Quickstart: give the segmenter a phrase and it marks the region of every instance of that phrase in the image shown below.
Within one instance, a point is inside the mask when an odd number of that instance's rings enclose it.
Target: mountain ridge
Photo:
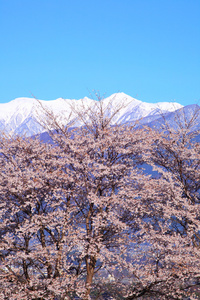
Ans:
[[[40,119],[44,117],[44,110],[51,111],[60,118],[61,122],[64,122],[69,117],[73,107],[79,110],[86,109],[95,105],[98,101],[85,97],[82,99],[66,99],[60,98],[53,100],[45,101],[47,100],[39,100],[32,98],[20,97],[9,102],[0,104],[0,130],[14,135],[18,134],[22,135],[25,134],[29,136],[41,133],[45,131],[43,127],[40,124]],[[141,101],[123,93],[116,93],[106,98],[102,99],[103,106],[111,112],[117,107],[121,107],[121,109],[114,119],[113,123],[120,123],[133,122],[145,117],[149,117],[157,119],[161,113],[166,113],[175,111],[183,107],[181,104],[174,102],[167,102],[149,103]],[[71,119],[75,117],[72,112]]]

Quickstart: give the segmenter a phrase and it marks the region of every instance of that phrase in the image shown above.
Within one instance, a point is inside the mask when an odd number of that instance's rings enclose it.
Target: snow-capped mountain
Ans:
[[[18,98],[8,103],[0,104],[0,130],[13,134],[20,134],[33,135],[45,131],[45,128],[40,124],[45,117],[45,109],[52,113],[63,123],[67,122],[75,118],[72,107],[80,111],[89,108],[97,106],[97,101],[86,97],[80,100],[70,99],[65,99],[61,98],[49,101],[39,100],[32,98]],[[152,103],[147,103],[133,98],[123,93],[116,93],[102,100],[103,106],[107,114],[111,114],[114,111],[119,108],[119,112],[115,116],[112,123],[118,123],[133,122],[144,118],[153,121],[159,118],[161,113],[163,114],[175,111],[183,106],[181,104],[168,102]],[[82,125],[79,121],[76,125]]]

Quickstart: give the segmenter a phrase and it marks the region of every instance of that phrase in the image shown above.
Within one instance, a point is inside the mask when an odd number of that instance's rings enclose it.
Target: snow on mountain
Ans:
[[[33,98],[18,98],[7,103],[0,104],[0,130],[13,134],[21,134],[32,135],[43,132],[45,129],[42,127],[41,122],[45,117],[44,110],[52,111],[55,116],[65,125],[66,120],[71,120],[75,117],[72,110],[72,106],[77,110],[82,111],[85,109],[98,105],[97,101],[84,97],[83,99],[75,100],[59,98],[59,99],[47,101],[43,100],[37,100]],[[115,116],[112,123],[118,123],[133,122],[149,116],[152,120],[158,119],[161,113],[165,113],[174,111],[182,107],[181,104],[168,102],[158,103],[149,103],[143,102],[123,93],[116,93],[102,100],[103,108],[107,115],[111,115],[115,111],[119,109],[119,111]],[[79,121],[76,125],[82,125]]]
[[[155,103],[149,103],[143,102],[134,98],[123,93],[116,93],[118,94],[114,94],[107,98],[103,100],[105,104],[110,103],[114,104],[113,105],[113,111],[117,107],[121,108],[119,113],[114,120],[115,123],[124,123],[129,121],[130,122],[136,121],[148,116],[154,116],[155,119],[161,115],[161,114],[174,111],[184,106],[178,103],[165,102]]]
[[[183,106],[178,103],[174,102],[159,102],[155,104],[157,107],[163,111],[167,111],[172,112],[183,107]]]

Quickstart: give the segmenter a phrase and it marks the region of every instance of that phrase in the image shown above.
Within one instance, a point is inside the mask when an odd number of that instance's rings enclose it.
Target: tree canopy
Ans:
[[[47,112],[51,139],[51,143],[40,142],[39,138],[7,137],[1,135],[0,148],[0,289],[0,299],[19,300],[25,299],[36,300],[50,299],[54,300],[75,299],[119,299],[182,299],[187,296],[195,300],[200,275],[199,256],[200,203],[199,186],[200,147],[193,134],[183,128],[159,131],[148,127],[125,125],[111,125],[116,112],[107,113],[100,100],[93,111],[77,112],[77,117],[84,121],[84,126],[77,128],[61,125]]]

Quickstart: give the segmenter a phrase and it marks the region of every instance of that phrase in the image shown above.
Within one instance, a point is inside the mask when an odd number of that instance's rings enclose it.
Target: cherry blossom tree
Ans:
[[[148,229],[150,239],[147,237],[151,246],[154,250],[150,266],[152,277],[151,281],[146,275],[147,284],[139,285],[139,293],[135,287],[133,293],[126,299],[135,299],[140,295],[163,299],[181,299],[188,296],[192,299],[196,299],[199,285],[199,260],[200,256],[199,247],[199,228],[200,224],[199,213],[200,205],[199,201],[200,193],[199,171],[200,164],[198,136],[199,132],[190,130],[194,128],[197,111],[187,118],[182,111],[177,116],[177,123],[173,126],[165,122],[165,126],[160,130],[154,130],[150,131],[149,139],[150,147],[149,158],[145,161],[150,164],[155,172],[154,176],[158,178],[157,183],[157,188],[153,187],[154,196],[151,200],[149,208],[152,207],[153,216],[148,211],[149,224]],[[196,295],[192,295],[192,291],[196,291]]]
[[[64,201],[61,188],[62,180],[59,175],[62,171],[58,169],[57,164],[58,155],[56,148],[50,149],[49,145],[42,144],[36,140],[24,140],[23,138],[11,139],[2,138],[1,143],[1,189],[0,193],[1,203],[1,278],[1,297],[7,299],[57,299],[55,298],[63,299],[72,290],[71,286],[76,284],[76,277],[70,272],[71,264],[71,257],[74,250],[73,246],[76,242],[75,229],[72,231],[73,224],[70,224],[70,216],[74,213],[72,207],[69,211],[67,207],[67,201]],[[70,179],[64,185],[70,185]]]
[[[138,218],[139,213],[135,213],[137,209],[140,205],[138,199],[147,197],[147,193],[149,182],[149,176],[143,173],[139,168],[142,158],[141,153],[145,151],[145,145],[146,133],[143,129],[137,131],[133,128],[124,126],[111,126],[112,120],[116,115],[116,111],[108,111],[100,100],[92,110],[86,110],[86,112],[77,112],[79,119],[83,122],[83,126],[70,133],[73,138],[69,139],[69,135],[68,131],[65,127],[59,125],[56,129],[56,134],[50,132],[51,137],[61,150],[61,162],[65,162],[65,155],[72,155],[72,161],[70,164],[70,170],[74,180],[73,192],[71,200],[75,205],[79,212],[77,215],[77,227],[82,226],[82,230],[84,235],[83,240],[79,242],[82,250],[81,257],[81,265],[86,271],[86,289],[85,300],[91,293],[91,286],[98,286],[101,292],[100,282],[96,279],[96,275],[101,272],[114,278],[114,271],[119,273],[116,280],[123,291],[122,277],[125,269],[127,271],[126,278],[130,277],[130,281],[134,277],[133,272],[134,267],[129,257],[131,252],[132,259],[137,259],[138,251],[135,251],[133,245],[140,242],[141,237],[135,233],[141,231],[141,220],[142,212],[140,212],[140,218]],[[97,285],[93,283],[97,280]]]

